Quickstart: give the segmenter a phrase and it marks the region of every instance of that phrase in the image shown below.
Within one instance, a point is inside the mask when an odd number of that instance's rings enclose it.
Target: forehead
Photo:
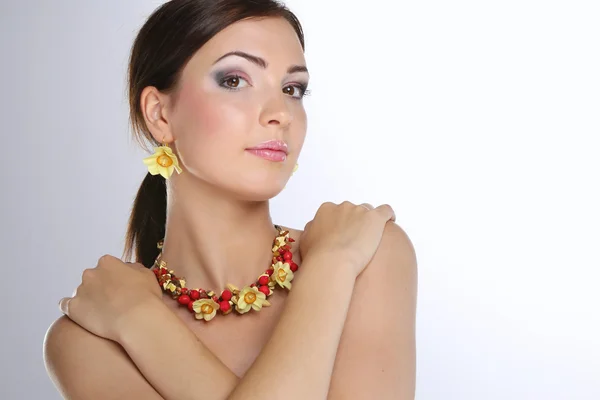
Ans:
[[[293,64],[305,65],[305,59],[301,44],[296,32],[289,22],[283,18],[266,18],[262,19],[248,19],[239,21],[229,26],[218,33],[199,49],[189,62],[188,67],[195,69],[208,69],[219,57],[228,52],[236,50],[240,50],[262,58],[269,64],[268,69],[275,69],[283,71]]]

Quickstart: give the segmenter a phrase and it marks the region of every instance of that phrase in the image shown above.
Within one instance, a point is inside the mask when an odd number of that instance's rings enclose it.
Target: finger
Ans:
[[[147,269],[140,264],[141,263],[128,262],[124,262],[126,265],[130,267],[136,269],[140,269],[138,268],[142,267],[145,269]]]
[[[386,221],[391,220],[395,222],[396,220],[396,216],[394,211],[390,205],[386,204],[381,205],[374,209],[384,217]]]
[[[64,297],[66,298],[62,298],[59,302],[59,308],[63,314],[69,316],[69,303],[72,298],[68,297]]]
[[[86,268],[82,273],[82,279],[81,277],[82,284],[88,282],[91,278],[92,276],[96,275],[98,270],[95,268]]]
[[[324,213],[325,212],[327,212],[325,210],[333,208],[337,206],[335,203],[331,202],[323,202],[319,207],[315,215],[315,217]]]

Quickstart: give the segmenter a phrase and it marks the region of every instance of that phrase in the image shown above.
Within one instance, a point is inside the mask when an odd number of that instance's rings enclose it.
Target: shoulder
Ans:
[[[380,245],[371,263],[378,268],[393,268],[395,265],[398,269],[390,271],[402,274],[408,274],[412,275],[416,273],[417,265],[417,261],[416,252],[412,242],[407,234],[399,225],[392,221],[388,221],[385,227]]]
[[[43,346],[43,353],[45,366],[48,374],[58,390],[66,399],[71,391],[68,387],[70,379],[76,363],[75,359],[76,351],[87,338],[82,328],[75,324],[67,316],[62,316],[52,323],[45,335]]]
[[[50,377],[61,394],[66,398],[82,398],[85,394],[79,384],[80,380],[75,378],[81,377],[85,370],[89,371],[90,364],[96,364],[99,358],[108,358],[118,352],[115,346],[109,341],[96,336],[82,328],[66,316],[62,316],[53,322],[46,333],[43,346],[45,366]]]
[[[47,367],[64,367],[72,360],[68,359],[75,354],[80,348],[88,348],[93,351],[96,348],[105,348],[112,347],[109,341],[94,335],[81,327],[65,316],[62,316],[54,321],[47,331],[44,340],[44,359]]]
[[[397,275],[405,274],[416,287],[417,265],[417,260],[415,248],[407,233],[396,223],[392,221],[388,221],[385,226],[380,244],[370,264],[358,278],[358,282],[365,280],[364,276],[380,276],[381,273],[388,273]],[[294,239],[298,248],[302,235],[304,231],[280,225],[285,230],[289,231],[290,237]]]
[[[121,346],[114,342],[97,336],[85,330],[66,316],[62,316],[53,322],[46,333],[43,346],[45,365],[49,376],[58,390],[65,399],[112,399],[127,398],[138,389],[149,399],[159,399],[153,388],[146,383],[144,379]]]
[[[355,286],[355,295],[358,299],[363,297],[371,299],[384,305],[384,310],[403,312],[401,316],[406,317],[403,323],[409,325],[414,324],[414,315],[415,311],[418,280],[417,261],[416,251],[408,235],[399,225],[392,221],[387,221],[380,244],[372,260],[362,273],[358,276]],[[380,317],[382,324],[385,317],[382,312]],[[390,317],[394,317],[393,313]]]
[[[43,345],[44,355],[44,361],[49,373],[54,375],[57,369],[62,369],[68,365],[69,357],[74,350],[87,344],[95,345],[95,341],[92,337],[93,335],[85,330],[65,316],[62,316],[53,322],[47,331],[45,336]]]
[[[359,298],[364,296],[381,302],[393,308],[395,299],[402,299],[404,311],[413,311],[416,304],[417,284],[418,279],[416,251],[408,235],[399,225],[392,221],[387,221],[380,244],[372,260],[362,273],[358,276],[355,286],[355,296]]]
[[[415,331],[417,283],[417,261],[414,247],[406,232],[394,222],[387,221],[379,247],[370,263],[357,279],[337,354],[330,389],[329,399],[342,399],[352,396],[357,399],[377,398],[386,399],[414,399],[415,384],[416,354]]]

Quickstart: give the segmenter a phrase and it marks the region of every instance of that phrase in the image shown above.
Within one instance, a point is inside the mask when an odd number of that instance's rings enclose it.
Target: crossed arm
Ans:
[[[417,281],[416,258],[412,244],[402,229],[393,222],[388,222],[380,245],[372,261],[358,278],[348,275],[344,267],[321,255],[303,260],[303,282],[290,293],[283,313],[269,341],[241,380],[206,348],[175,314],[159,301],[136,313],[138,318],[129,325],[136,329],[126,329],[117,343],[93,335],[65,317],[60,318],[48,331],[44,347],[46,364],[51,378],[65,399],[104,399],[143,398],[149,400],[236,399],[373,399],[413,399],[415,380],[415,324]],[[326,267],[330,277],[323,286],[323,272]]]

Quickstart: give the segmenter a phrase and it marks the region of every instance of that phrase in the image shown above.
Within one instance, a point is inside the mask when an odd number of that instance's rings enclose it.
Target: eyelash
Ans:
[[[221,79],[220,84],[220,86],[227,90],[232,91],[237,91],[241,89],[229,87],[224,83],[227,81],[233,78],[241,79],[247,81],[246,79],[239,75],[230,75]],[[297,98],[297,97],[290,96],[298,100],[300,100],[304,97],[310,95],[311,91],[311,90],[308,89],[306,85],[302,84],[297,84],[293,85],[289,85],[285,87],[291,86],[297,88],[301,91],[301,97]]]

